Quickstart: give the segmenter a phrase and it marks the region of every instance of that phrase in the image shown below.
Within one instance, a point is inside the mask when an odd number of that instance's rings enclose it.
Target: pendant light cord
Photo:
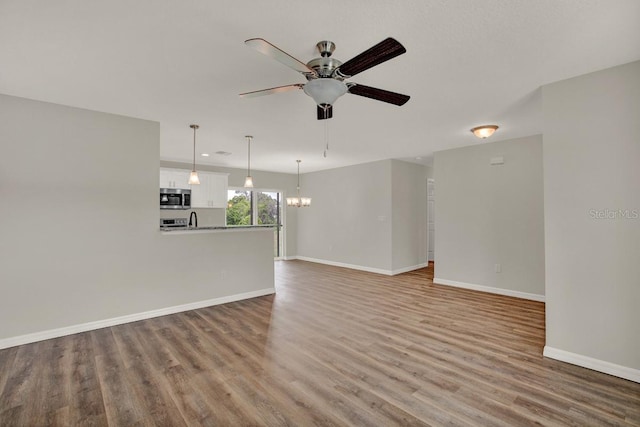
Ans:
[[[249,136],[247,136],[248,146],[248,171],[247,175],[250,176],[250,159],[251,141],[251,137]]]
[[[195,160],[196,156],[195,152],[196,146],[196,131],[199,127],[199,125],[195,124],[191,124],[190,126],[193,130],[193,166],[192,171],[196,172],[195,171]]]
[[[195,156],[196,138],[196,131],[197,127],[195,126],[193,126],[194,135],[193,140],[193,169],[191,170],[195,171]]]
[[[302,203],[302,201],[300,195],[300,175],[299,171],[300,165],[301,160],[297,160],[297,207],[300,207]]]

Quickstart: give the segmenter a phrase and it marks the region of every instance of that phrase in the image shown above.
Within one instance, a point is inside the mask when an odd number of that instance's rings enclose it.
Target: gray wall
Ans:
[[[323,261],[389,274],[414,268],[421,263],[426,263],[426,171],[424,166],[393,160],[375,162],[305,174],[301,178],[302,194],[313,198],[311,208],[300,209],[298,221],[298,257]]]
[[[158,195],[159,123],[0,95],[0,139],[4,147],[0,159],[0,281],[2,292],[0,300],[0,345],[15,337],[202,301],[274,288],[271,232],[266,231],[188,236],[163,236],[158,229]]]
[[[311,207],[302,209],[298,214],[298,256],[388,271],[392,269],[391,252],[391,161],[388,160],[304,174],[301,179],[301,195],[311,197],[312,201]]]
[[[427,260],[427,238],[426,187],[427,171],[425,166],[397,160],[391,160],[392,200],[392,269],[396,271],[425,264]]]
[[[297,176],[292,174],[277,173],[253,170],[251,172],[256,190],[275,190],[284,192],[284,197],[296,196]],[[284,224],[285,240],[284,257],[290,257],[297,253],[297,208],[286,207],[284,215]],[[228,173],[228,187],[243,187],[247,169],[240,169],[196,164],[197,170]],[[225,209],[194,209],[198,215],[199,225],[225,225]],[[191,170],[193,165],[175,162],[161,161],[160,166],[165,167]],[[188,217],[190,211],[180,213],[161,211],[161,217]]]
[[[543,86],[544,139],[547,326],[547,350],[551,348],[613,364],[635,369],[635,380],[640,382],[640,261],[640,94],[640,61],[629,64]]]
[[[426,178],[429,179],[429,178],[433,179],[434,177],[434,167],[432,166],[424,166],[425,168],[426,174]]]
[[[542,146],[542,139],[540,135],[491,143],[478,143],[478,145],[436,152],[434,160],[436,193],[435,214],[435,277],[439,283],[467,285],[492,288],[500,293],[540,299],[545,292]],[[503,157],[504,165],[490,165],[490,158]],[[502,273],[495,273],[495,264],[501,264]]]

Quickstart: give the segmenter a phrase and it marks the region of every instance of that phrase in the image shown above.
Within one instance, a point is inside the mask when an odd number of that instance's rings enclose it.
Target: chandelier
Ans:
[[[311,203],[311,198],[305,197],[300,197],[300,164],[301,160],[296,160],[297,164],[298,164],[297,169],[297,197],[286,197],[287,206],[296,207],[309,207]]]

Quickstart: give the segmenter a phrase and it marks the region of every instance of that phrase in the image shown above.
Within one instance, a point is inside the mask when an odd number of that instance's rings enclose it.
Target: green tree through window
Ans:
[[[244,192],[236,191],[234,196],[228,202],[226,213],[227,225],[251,225],[251,196],[249,192]]]
[[[272,198],[272,194],[263,192],[258,192],[257,195],[258,196],[257,203],[257,218],[258,224],[262,225],[269,224],[278,224],[278,205],[276,199]]]

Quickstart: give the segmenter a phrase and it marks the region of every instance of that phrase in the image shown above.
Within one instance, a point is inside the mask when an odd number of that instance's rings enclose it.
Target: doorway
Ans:
[[[427,181],[427,261],[430,262],[434,261],[435,249],[435,183],[434,179],[430,178]]]

